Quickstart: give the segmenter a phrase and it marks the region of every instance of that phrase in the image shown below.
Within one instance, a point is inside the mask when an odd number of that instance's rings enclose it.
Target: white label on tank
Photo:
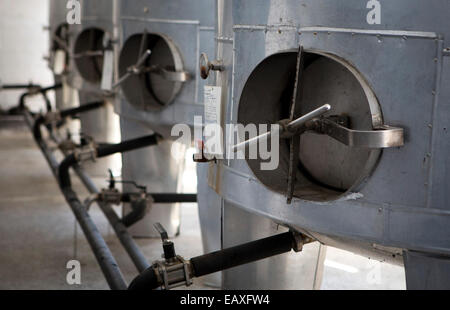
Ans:
[[[106,90],[108,91],[112,89],[113,73],[114,59],[114,55],[112,50],[105,50],[104,53],[103,70],[102,75],[101,88],[102,90]]]
[[[63,73],[65,68],[66,58],[66,54],[64,50],[59,49],[55,51],[54,57],[53,68],[54,74],[59,75]]]
[[[220,128],[221,116],[221,87],[217,86],[204,86],[204,133],[203,131],[204,138],[204,153],[207,154],[214,155],[215,157],[219,157],[223,155],[222,137]]]
[[[205,124],[220,124],[221,104],[221,86],[204,86],[204,110]]]

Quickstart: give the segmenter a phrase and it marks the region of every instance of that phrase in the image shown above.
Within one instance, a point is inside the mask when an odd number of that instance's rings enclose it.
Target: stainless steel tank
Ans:
[[[60,83],[64,86],[55,90],[55,105],[56,109],[60,110],[79,106],[78,91],[69,84],[69,77],[74,68],[70,66],[70,47],[74,39],[73,27],[67,23],[67,13],[66,2],[57,0],[51,0],[49,3],[49,24],[48,28],[49,32],[49,68],[52,70],[55,84]],[[63,128],[62,132],[68,131],[75,137],[80,133],[80,123],[76,121],[72,121]]]
[[[66,53],[62,44],[68,44],[69,34],[69,26],[66,21],[66,16],[65,3],[61,1],[53,0],[49,2],[49,67],[54,73],[55,84],[63,81],[63,73],[65,69],[60,66],[67,64],[68,58],[65,57]],[[55,91],[55,103],[57,108],[60,109],[65,107],[63,96],[63,90],[61,89]],[[61,56],[62,55],[64,59],[58,60],[56,58]],[[60,39],[64,42],[59,42],[58,39]],[[58,66],[61,68],[55,68],[55,65]],[[59,64],[55,63],[59,60]]]
[[[219,20],[217,60],[223,62],[225,70],[209,77],[210,81],[222,88],[222,103],[225,114],[221,123],[272,124],[289,117],[293,101],[296,117],[328,103],[332,110],[316,121],[327,130],[314,129],[280,142],[280,163],[275,170],[261,170],[259,160],[221,160],[216,164],[211,164],[210,185],[222,197],[225,211],[228,205],[269,218],[278,223],[304,232],[323,243],[392,262],[405,263],[407,288],[450,288],[450,267],[448,257],[450,253],[448,208],[449,194],[449,144],[450,109],[446,103],[450,96],[449,88],[444,86],[450,82],[449,21],[450,4],[446,0],[429,2],[400,0],[393,2],[377,1],[273,0],[264,2],[253,0],[218,1]],[[293,195],[292,202],[288,202],[291,190]],[[225,281],[232,272],[225,272]]]
[[[321,279],[321,273],[324,257],[324,249],[318,244],[305,246],[302,256],[287,254],[267,259],[227,270],[222,273],[222,288],[227,289],[315,289],[320,287]],[[221,247],[225,248],[282,232],[287,229],[270,220],[236,204],[221,193],[220,188],[230,186],[227,181],[222,184],[222,161],[218,161],[217,165],[212,162],[208,164],[199,164],[205,172],[199,174],[199,178],[208,178],[208,189],[203,189],[210,197],[209,207],[219,206],[209,212],[199,216],[206,218],[201,222],[203,238],[207,240],[213,238],[210,232],[218,228],[217,221],[220,220],[220,235]],[[211,60],[215,58],[215,64],[224,66],[223,72],[210,72],[207,81],[207,85],[216,85],[221,87],[221,97],[222,107],[217,118],[222,120],[223,129],[227,118],[225,114],[228,109],[232,94],[233,84],[232,80],[234,57],[234,49],[232,23],[232,1],[216,1],[216,53],[208,55]],[[234,188],[234,195],[247,196],[251,199],[255,199],[254,194],[243,189]],[[210,193],[216,190],[216,194]]]
[[[168,140],[161,145],[123,155],[123,179],[135,179],[148,186],[150,191],[161,192],[176,192],[181,187],[179,175],[183,168],[184,157],[174,158],[171,154],[172,143],[171,129],[177,123],[193,125],[194,116],[203,114],[203,101],[202,92],[204,81],[199,77],[198,58],[200,53],[204,51],[210,53],[214,52],[214,3],[206,0],[168,2],[160,0],[138,0],[131,4],[123,0],[120,13],[122,47],[119,59],[119,66],[121,101],[115,108],[121,119],[122,138],[130,138],[156,131]],[[147,216],[131,230],[135,235],[155,237],[159,236],[153,227],[153,223],[160,221],[172,236],[178,234],[180,227],[180,205],[159,205],[155,204]],[[209,210],[204,208],[208,203],[208,199],[200,189],[198,198],[201,215]],[[213,238],[212,245],[204,239],[205,251],[220,248],[220,244],[214,244],[218,238]],[[206,179],[199,179],[199,188],[206,183]],[[182,146],[178,153],[183,153]],[[143,68],[148,71],[138,71]],[[122,78],[128,75],[127,80]],[[216,219],[218,227],[220,222]]]
[[[81,25],[74,24],[70,26],[71,39],[70,46],[71,55],[69,64],[68,85],[77,90],[80,105],[96,101],[106,101],[110,103],[103,108],[80,116],[82,134],[91,137],[97,142],[104,143],[114,143],[120,141],[119,118],[114,114],[113,105],[116,98],[112,95],[106,95],[102,87],[102,82],[109,77],[104,74],[110,74],[109,80],[113,80],[114,50],[112,40],[115,30],[115,26],[113,18],[114,8],[118,6],[118,2],[109,0],[89,1],[80,1],[81,13]],[[106,176],[108,169],[120,166],[120,156],[115,156],[93,163],[87,163],[90,173],[95,176]]]

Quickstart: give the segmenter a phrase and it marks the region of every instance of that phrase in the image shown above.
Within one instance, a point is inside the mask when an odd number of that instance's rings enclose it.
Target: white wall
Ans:
[[[53,77],[48,68],[47,62],[42,58],[48,54],[49,33],[42,28],[48,24],[49,5],[47,0],[0,0],[0,83],[4,84],[11,83],[26,83],[30,81],[45,86],[50,86],[53,82]],[[6,109],[17,104],[20,91],[0,91],[0,109]],[[41,97],[35,97],[26,102],[38,108],[43,107]]]

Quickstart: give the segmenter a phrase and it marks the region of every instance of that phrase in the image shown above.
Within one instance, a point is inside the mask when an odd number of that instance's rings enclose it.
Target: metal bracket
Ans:
[[[325,134],[346,145],[353,147],[376,148],[385,148],[398,147],[404,145],[404,130],[401,128],[384,125],[381,126],[368,131],[358,130],[352,130],[337,123],[328,118],[325,118],[318,120],[319,124],[319,132]]]

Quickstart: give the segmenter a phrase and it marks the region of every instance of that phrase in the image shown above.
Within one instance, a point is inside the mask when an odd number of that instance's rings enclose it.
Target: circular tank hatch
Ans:
[[[146,51],[150,52],[138,74],[133,74],[121,84],[122,90],[128,102],[136,108],[142,110],[155,111],[160,110],[171,103],[180,91],[182,87],[183,82],[169,79],[161,74],[161,69],[167,72],[182,72],[183,68],[183,64],[181,56],[177,48],[171,40],[163,35],[151,33],[136,34],[128,38],[123,46],[119,60],[119,73],[121,77],[125,76],[139,61],[143,56]]]
[[[293,196],[306,200],[319,201],[335,200],[348,191],[356,188],[374,167],[380,153],[380,149],[358,148],[345,145],[326,135],[308,131],[295,138],[300,140],[299,157]],[[363,130],[372,130],[381,120],[381,112],[375,97],[366,83],[356,71],[339,59],[312,53],[305,53],[303,76],[301,84],[303,96],[297,99],[301,116],[325,104],[329,104],[332,108],[323,117],[334,115],[345,116],[349,121],[347,125],[350,129]],[[255,68],[248,79],[242,92],[238,109],[238,122],[244,125],[251,123],[258,124],[275,124],[280,120],[289,118],[289,112],[294,86],[296,72],[297,52],[282,52],[268,57]],[[277,192],[287,194],[289,163],[289,139],[280,139],[280,157],[278,169],[272,170],[260,170],[261,159],[247,159],[247,163],[255,175],[264,185]]]
[[[103,61],[103,41],[105,32],[98,28],[89,28],[82,31],[78,36],[75,42],[74,51],[74,60],[78,71],[84,80],[94,83],[100,83],[102,77]]]

